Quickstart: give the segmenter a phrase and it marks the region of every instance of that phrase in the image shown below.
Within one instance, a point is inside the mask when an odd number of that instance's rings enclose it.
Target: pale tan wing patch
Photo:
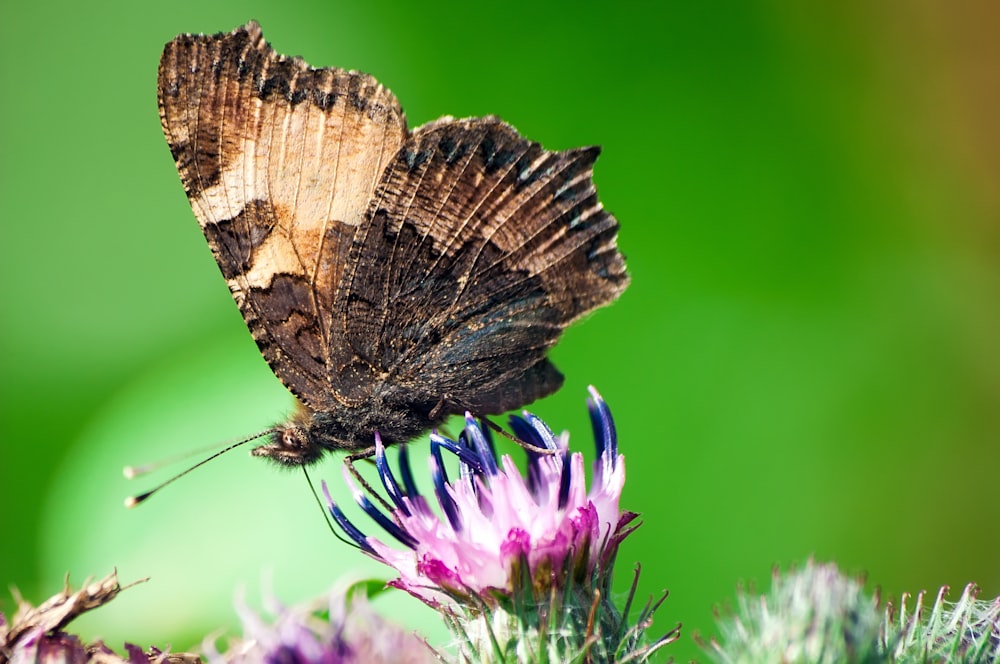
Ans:
[[[332,68],[315,70],[302,60],[277,54],[264,39],[259,26],[253,21],[229,34],[180,36],[166,45],[159,70],[159,102],[163,129],[193,209],[259,348],[279,378],[306,404],[319,410],[331,399],[328,348],[338,343],[339,330],[329,329],[329,315],[355,230],[383,171],[407,135],[405,120],[396,98],[369,75]]]

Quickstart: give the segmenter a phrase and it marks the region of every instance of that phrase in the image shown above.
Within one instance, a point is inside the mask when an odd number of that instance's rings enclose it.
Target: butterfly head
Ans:
[[[309,465],[317,461],[324,454],[324,448],[317,444],[309,434],[309,430],[295,423],[291,423],[277,427],[270,437],[270,442],[252,449],[251,455],[259,457],[265,457],[282,466],[293,467]]]

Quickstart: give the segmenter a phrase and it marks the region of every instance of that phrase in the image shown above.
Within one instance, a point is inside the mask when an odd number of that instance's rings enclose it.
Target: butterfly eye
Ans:
[[[297,429],[288,428],[280,432],[280,442],[282,446],[293,448],[300,448],[304,446],[302,432]]]

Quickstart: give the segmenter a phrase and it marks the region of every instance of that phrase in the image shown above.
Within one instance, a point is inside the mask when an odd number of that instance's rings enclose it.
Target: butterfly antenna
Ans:
[[[206,458],[165,481],[148,491],[125,499],[126,508],[132,508],[143,502],[162,489],[194,470],[214,459],[242,445],[272,433],[277,429],[272,428],[260,432],[230,444],[212,454]],[[140,472],[136,472],[134,467],[128,465],[123,471],[127,479],[143,474],[152,468],[161,467],[165,462],[145,466],[140,466]],[[180,458],[187,458],[191,454],[183,454]]]
[[[334,527],[327,510],[319,496],[304,464],[302,468],[311,492],[322,512],[325,520],[332,534],[340,541],[352,547],[360,549],[357,543],[349,540],[339,534]]]
[[[206,453],[216,451],[220,445],[216,443],[211,445],[181,453],[147,464],[135,466],[129,465],[124,467],[122,472],[126,479],[133,479],[150,473],[169,465]],[[241,439],[237,442],[245,442],[254,438],[271,432],[267,431],[247,439]],[[223,443],[224,446],[230,443]]]

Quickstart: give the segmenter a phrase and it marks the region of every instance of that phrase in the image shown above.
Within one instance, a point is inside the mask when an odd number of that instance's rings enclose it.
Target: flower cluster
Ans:
[[[567,434],[557,435],[541,420],[528,412],[510,419],[510,429],[529,457],[523,474],[509,456],[497,457],[489,429],[468,416],[457,441],[432,433],[429,461],[433,498],[418,491],[407,447],[400,445],[397,470],[390,468],[385,448],[376,436],[376,466],[385,496],[344,474],[358,504],[396,544],[362,533],[325,491],[332,518],[363,552],[393,568],[397,575],[388,585],[405,590],[439,612],[457,639],[437,652],[419,637],[402,631],[373,612],[364,593],[371,581],[333,592],[314,605],[289,608],[269,599],[270,622],[238,603],[245,634],[219,653],[213,637],[203,647],[209,664],[324,664],[464,662],[642,662],[679,636],[679,625],[654,641],[644,637],[660,602],[649,601],[629,621],[638,572],[621,609],[612,600],[612,571],[621,542],[636,528],[636,515],[619,508],[626,468],[611,413],[593,387],[588,401],[596,448],[589,489],[582,454],[570,451]],[[979,601],[977,587],[969,584],[956,602],[946,601],[943,587],[930,607],[920,592],[911,611],[905,595],[897,607],[864,593],[863,583],[842,574],[834,565],[809,562],[802,569],[774,575],[772,586],[765,595],[741,591],[736,610],[720,621],[719,637],[704,645],[710,657],[722,664],[769,664],[773,662],[811,662],[817,664],[926,664],[933,662],[988,664],[1000,661],[1000,598]],[[0,663],[69,662],[84,664],[196,664],[200,656],[126,644],[124,656],[97,642],[89,644],[65,630],[74,617],[110,602],[122,591],[115,573],[73,592],[69,587],[35,608],[18,597],[18,610],[10,620],[0,613]],[[457,459],[458,475],[449,479],[444,453]]]

